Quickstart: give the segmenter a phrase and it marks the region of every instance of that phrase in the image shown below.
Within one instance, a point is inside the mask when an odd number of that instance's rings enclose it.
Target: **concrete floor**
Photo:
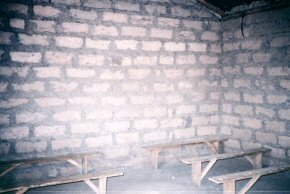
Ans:
[[[222,193],[222,185],[218,185],[209,181],[208,182],[208,177],[218,175],[252,169],[250,165],[245,159],[233,159],[229,160],[218,161],[203,181],[201,188],[196,187],[191,181],[191,170],[190,166],[181,163],[165,164],[161,164],[158,170],[149,167],[135,168],[127,168],[123,169],[125,175],[108,179],[108,194],[192,194],[196,193],[197,194]],[[254,193],[281,194],[290,193],[290,171],[286,172],[265,176],[260,179],[248,193]],[[72,184],[61,185],[35,189],[28,191],[27,194],[34,194],[38,193],[45,194],[57,193],[68,194],[80,194],[93,193],[85,183],[74,183]],[[246,182],[244,181],[239,181],[237,185],[238,190]],[[98,183],[97,180],[92,182]]]

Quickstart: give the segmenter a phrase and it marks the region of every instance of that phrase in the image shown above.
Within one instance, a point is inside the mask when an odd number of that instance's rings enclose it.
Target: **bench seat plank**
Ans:
[[[209,161],[213,159],[217,159],[220,160],[222,159],[233,158],[248,155],[259,153],[267,152],[271,151],[270,149],[266,148],[257,148],[255,149],[250,149],[242,151],[238,151],[227,153],[211,155],[207,155],[198,157],[186,158],[181,159],[182,162],[186,164],[191,164],[195,162],[205,162]]]
[[[285,171],[290,170],[290,164],[286,165],[282,165],[273,167],[269,167],[265,168],[251,170],[240,172],[223,175],[211,177],[208,179],[215,183],[219,184],[233,180],[235,181],[237,180],[241,180],[251,178],[255,176],[260,176],[277,173]]]

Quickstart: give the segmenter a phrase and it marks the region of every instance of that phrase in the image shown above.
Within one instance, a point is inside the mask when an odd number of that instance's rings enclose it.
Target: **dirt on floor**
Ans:
[[[124,176],[121,176],[112,178],[108,178],[108,185],[107,193],[110,194],[195,194],[208,194],[213,193],[215,194],[223,192],[223,187],[208,180],[209,177],[219,175],[253,169],[247,160],[240,158],[236,159],[218,161],[203,180],[200,188],[193,184],[191,180],[191,167],[180,162],[168,164],[161,164],[158,170],[156,170],[149,166],[136,168],[128,168],[120,169],[124,172]],[[274,174],[261,177],[248,193],[254,193],[281,194],[290,193],[290,171],[287,172]],[[89,187],[81,181],[80,183],[76,183],[53,186],[29,190],[26,194],[37,194],[35,193],[46,194],[56,193],[65,194],[82,194],[93,193]],[[246,185],[247,180],[242,181],[238,181],[236,186],[238,191],[245,183]],[[92,181],[97,185],[99,181]]]

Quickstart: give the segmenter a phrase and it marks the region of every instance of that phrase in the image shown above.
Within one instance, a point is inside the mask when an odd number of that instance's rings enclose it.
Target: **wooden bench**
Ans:
[[[263,148],[259,148],[255,149],[251,149],[242,151],[235,151],[235,152],[219,154],[202,156],[198,157],[188,158],[181,159],[182,162],[186,164],[190,164],[192,167],[192,181],[200,187],[201,183],[202,179],[206,176],[210,169],[213,167],[217,160],[230,159],[228,158],[244,157],[251,163],[254,168],[261,168],[262,166],[262,153],[271,151],[269,150],[271,149]],[[202,169],[202,163],[204,163],[205,162],[210,162],[204,167],[206,168]]]
[[[4,170],[4,171],[0,173],[0,178],[2,177],[17,167],[23,164],[43,163],[45,163],[57,161],[66,161],[81,169],[82,169],[83,174],[86,174],[88,169],[88,158],[92,156],[100,156],[100,153],[98,152],[85,152],[87,153],[82,153],[65,155],[49,157],[45,157],[26,159],[19,160],[1,161],[0,159],[0,165],[7,166],[9,167]],[[81,159],[82,161],[82,163],[81,164],[76,161],[76,159]]]
[[[189,140],[176,142],[162,143],[151,145],[142,145],[141,147],[143,148],[151,151],[151,162],[152,166],[156,169],[158,169],[158,156],[160,152],[166,148],[178,147],[186,145],[197,144],[201,144],[201,143],[205,144],[216,154],[220,152],[221,142],[226,140],[229,138],[226,136],[205,136],[203,137],[199,137]]]
[[[251,188],[257,181],[261,176],[277,173],[285,171],[290,170],[290,164],[286,164],[288,165],[282,165],[274,167],[270,167],[252,170],[235,173],[228,174],[219,176],[210,177],[209,180],[213,181],[215,183],[219,184],[223,183],[223,187],[224,193],[229,194],[234,194],[236,193],[235,184],[236,186],[236,181],[239,180],[250,179],[248,183],[237,193],[240,194],[244,194],[251,189]]]
[[[79,182],[83,182],[87,184],[95,193],[100,194],[106,194],[107,186],[107,178],[110,177],[114,177],[123,175],[123,172],[119,171],[116,171],[112,172],[94,173],[78,175],[66,177],[51,179],[46,180],[34,183],[35,184],[27,184],[16,187],[13,187],[8,189],[2,190],[0,188],[0,193],[10,192],[13,191],[17,191],[16,194],[22,194],[29,190],[30,189],[49,186],[56,185],[71,183]],[[94,179],[99,179],[99,183],[98,187],[90,180],[96,180]]]

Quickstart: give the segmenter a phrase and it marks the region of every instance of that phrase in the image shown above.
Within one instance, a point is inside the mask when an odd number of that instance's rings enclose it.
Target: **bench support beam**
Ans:
[[[248,155],[244,156],[252,165],[254,169],[262,168],[262,153],[256,153],[258,154]]]
[[[214,165],[216,163],[217,159],[214,159],[210,161],[202,171],[202,162],[196,162],[192,164],[192,179],[193,183],[197,184],[200,188],[201,184],[201,182],[204,177],[206,176],[209,171]]]
[[[0,174],[0,178],[1,177],[5,175],[20,165],[22,163],[19,163],[15,164],[11,164],[10,167],[9,167]]]
[[[161,149],[155,148],[157,149],[152,149],[151,152],[151,162],[152,166],[156,169],[158,169],[158,158],[159,154],[161,151]]]
[[[259,176],[255,176],[252,178],[251,179],[239,192],[239,194],[245,194],[250,188],[251,190],[251,188],[258,180],[261,176],[257,175]]]
[[[212,150],[214,154],[219,154],[220,153],[220,149],[221,145],[220,147],[220,141],[213,141],[211,142],[205,142],[206,145]]]

